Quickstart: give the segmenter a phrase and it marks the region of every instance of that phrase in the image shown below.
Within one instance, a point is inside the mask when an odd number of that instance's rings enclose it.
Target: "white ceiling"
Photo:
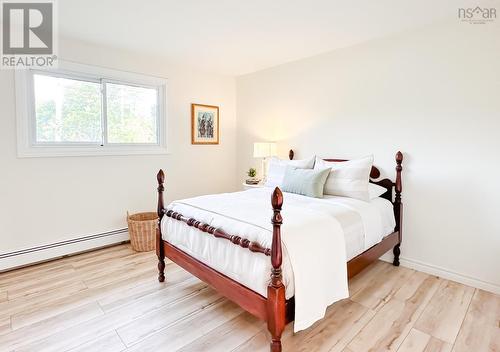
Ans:
[[[58,2],[59,8],[59,30],[62,37],[78,39],[97,44],[141,52],[145,55],[156,55],[178,62],[182,62],[201,69],[231,75],[240,75],[339,48],[442,20],[456,20],[458,3],[454,0],[359,0],[355,1],[319,0],[136,0],[62,0]]]

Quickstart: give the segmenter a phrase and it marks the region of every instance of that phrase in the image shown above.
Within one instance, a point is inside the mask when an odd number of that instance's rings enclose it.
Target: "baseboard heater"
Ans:
[[[60,257],[67,255],[74,254],[126,241],[128,240],[128,228],[123,228],[97,234],[89,235],[71,239],[52,243],[0,254],[0,271],[3,271]]]

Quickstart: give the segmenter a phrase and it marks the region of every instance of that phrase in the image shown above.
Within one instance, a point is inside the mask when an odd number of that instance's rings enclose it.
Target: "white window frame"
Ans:
[[[17,70],[15,74],[16,93],[17,129],[17,151],[18,157],[43,157],[76,156],[125,155],[162,154],[168,154],[167,141],[167,79],[88,65],[58,60],[58,69]],[[106,107],[104,98],[102,104],[102,125],[103,139],[101,143],[72,142],[36,142],[36,123],[34,85],[33,74],[43,74],[72,79],[79,79],[99,83],[104,90],[107,83],[111,83],[156,89],[158,93],[157,131],[158,135],[158,144],[122,143],[107,143],[107,128],[104,116]]]

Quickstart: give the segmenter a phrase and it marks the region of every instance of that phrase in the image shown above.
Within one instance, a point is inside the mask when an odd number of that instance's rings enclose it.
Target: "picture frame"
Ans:
[[[217,106],[201,104],[191,104],[191,143],[194,145],[214,145],[219,144],[219,107]]]

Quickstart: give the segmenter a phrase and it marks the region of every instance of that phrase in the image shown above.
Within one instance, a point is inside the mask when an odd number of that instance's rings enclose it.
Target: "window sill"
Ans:
[[[19,148],[17,154],[18,158],[50,157],[65,157],[88,156],[115,156],[138,155],[153,155],[170,154],[166,147],[159,146],[136,146],[126,147],[122,146],[118,147],[83,147],[79,146],[62,148],[58,146],[53,147],[49,146],[34,146],[20,149]]]

